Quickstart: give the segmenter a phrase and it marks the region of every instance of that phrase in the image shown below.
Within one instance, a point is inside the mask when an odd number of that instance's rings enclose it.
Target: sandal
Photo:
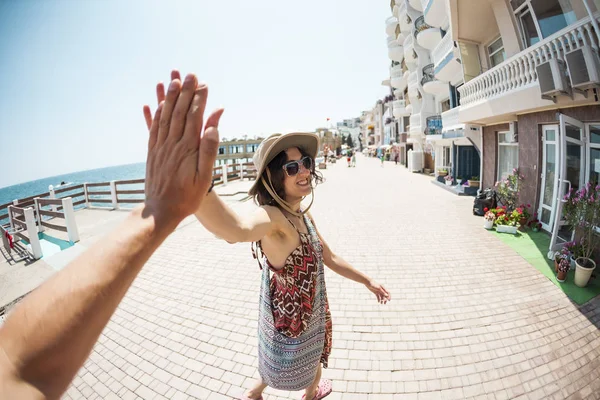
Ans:
[[[324,398],[329,395],[332,391],[332,384],[331,380],[325,379],[321,379],[318,386],[317,391],[313,400],[319,400]],[[306,395],[302,395],[302,400],[304,400]]]
[[[244,394],[240,399],[241,400],[255,400],[253,399],[252,399]],[[262,396],[257,399],[258,400],[263,400],[263,397]]]

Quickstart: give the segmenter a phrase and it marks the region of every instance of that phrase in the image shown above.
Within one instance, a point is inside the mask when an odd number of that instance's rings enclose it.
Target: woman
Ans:
[[[314,161],[319,145],[318,135],[310,133],[273,134],[261,143],[254,156],[258,179],[249,191],[260,207],[252,217],[240,218],[212,190],[196,213],[197,218],[209,231],[229,242],[254,242],[257,251],[255,255],[263,272],[261,295],[259,330],[259,372],[261,377],[253,387],[245,393],[243,399],[261,399],[263,390],[268,386],[283,390],[305,390],[305,399],[321,399],[332,391],[330,380],[321,380],[321,364],[326,368],[331,347],[332,327],[324,279],[323,264],[344,277],[362,283],[375,294],[379,303],[385,303],[392,298],[385,288],[354,268],[331,250],[316,229],[313,218],[308,211],[310,207],[302,208],[301,201],[313,192],[313,187],[322,181],[322,176],[315,170]]]

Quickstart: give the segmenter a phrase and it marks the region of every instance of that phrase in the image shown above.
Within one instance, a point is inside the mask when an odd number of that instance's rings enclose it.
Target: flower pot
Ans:
[[[593,260],[581,257],[576,260],[576,266],[574,282],[578,287],[585,287],[588,283],[590,278],[593,271],[596,267],[596,263]],[[586,264],[586,266],[583,265]]]
[[[562,283],[563,282],[565,282],[567,275],[567,271],[561,272],[563,271],[558,271],[557,274],[557,280]]]
[[[500,233],[508,233],[513,234],[513,235],[517,233],[517,227],[515,226],[501,225],[497,225],[496,230]]]
[[[536,227],[535,227],[531,229],[533,230],[531,231],[535,232],[539,232],[539,229]]]
[[[572,256],[570,256],[569,259],[570,263],[570,267],[573,269],[576,269],[576,262],[574,257]]]
[[[438,172],[438,176],[442,176],[443,177],[447,176],[448,173],[446,172]]]
[[[494,229],[493,228],[494,220],[484,220],[484,228],[488,230]]]
[[[468,183],[469,187],[476,188],[474,187],[479,187],[480,185],[480,181],[478,181],[468,180]]]
[[[520,225],[519,230],[522,231],[526,231],[527,221],[528,223],[527,218],[523,217],[524,218],[521,218],[519,222]]]
[[[559,274],[558,273],[558,266],[559,264],[556,260],[555,258],[554,263],[555,269],[555,273]]]
[[[452,186],[452,181],[446,180],[445,182],[446,186]]]

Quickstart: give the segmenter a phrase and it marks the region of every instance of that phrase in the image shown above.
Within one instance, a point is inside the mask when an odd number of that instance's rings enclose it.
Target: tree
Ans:
[[[347,138],[346,143],[351,149],[354,148],[355,144],[354,146],[353,140],[351,134],[348,134]]]
[[[347,144],[347,136],[345,136],[342,132],[342,144]]]

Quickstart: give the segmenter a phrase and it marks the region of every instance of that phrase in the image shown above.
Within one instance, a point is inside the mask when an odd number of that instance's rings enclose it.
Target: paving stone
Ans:
[[[482,229],[482,219],[472,215],[473,198],[455,196],[431,184],[432,177],[409,173],[405,168],[359,156],[357,167],[350,169],[338,163],[322,171],[327,181],[315,189],[316,199],[311,211],[320,232],[332,250],[356,267],[386,286],[392,294],[392,302],[380,306],[368,290],[326,269],[327,290],[333,318],[334,339],[329,368],[322,375],[333,380],[334,391],[330,399],[507,399],[598,398],[600,383],[600,297],[579,308],[571,302],[551,282],[492,234]],[[173,233],[145,266],[113,316],[64,398],[111,398],[191,398],[216,399],[237,397],[255,382],[257,375],[257,338],[258,298],[261,274],[247,244],[227,244],[205,230],[193,217]],[[298,393],[267,389],[268,399],[299,399]],[[238,213],[247,214],[256,209],[252,202],[227,201]],[[227,188],[233,190],[238,183],[231,183]]]

